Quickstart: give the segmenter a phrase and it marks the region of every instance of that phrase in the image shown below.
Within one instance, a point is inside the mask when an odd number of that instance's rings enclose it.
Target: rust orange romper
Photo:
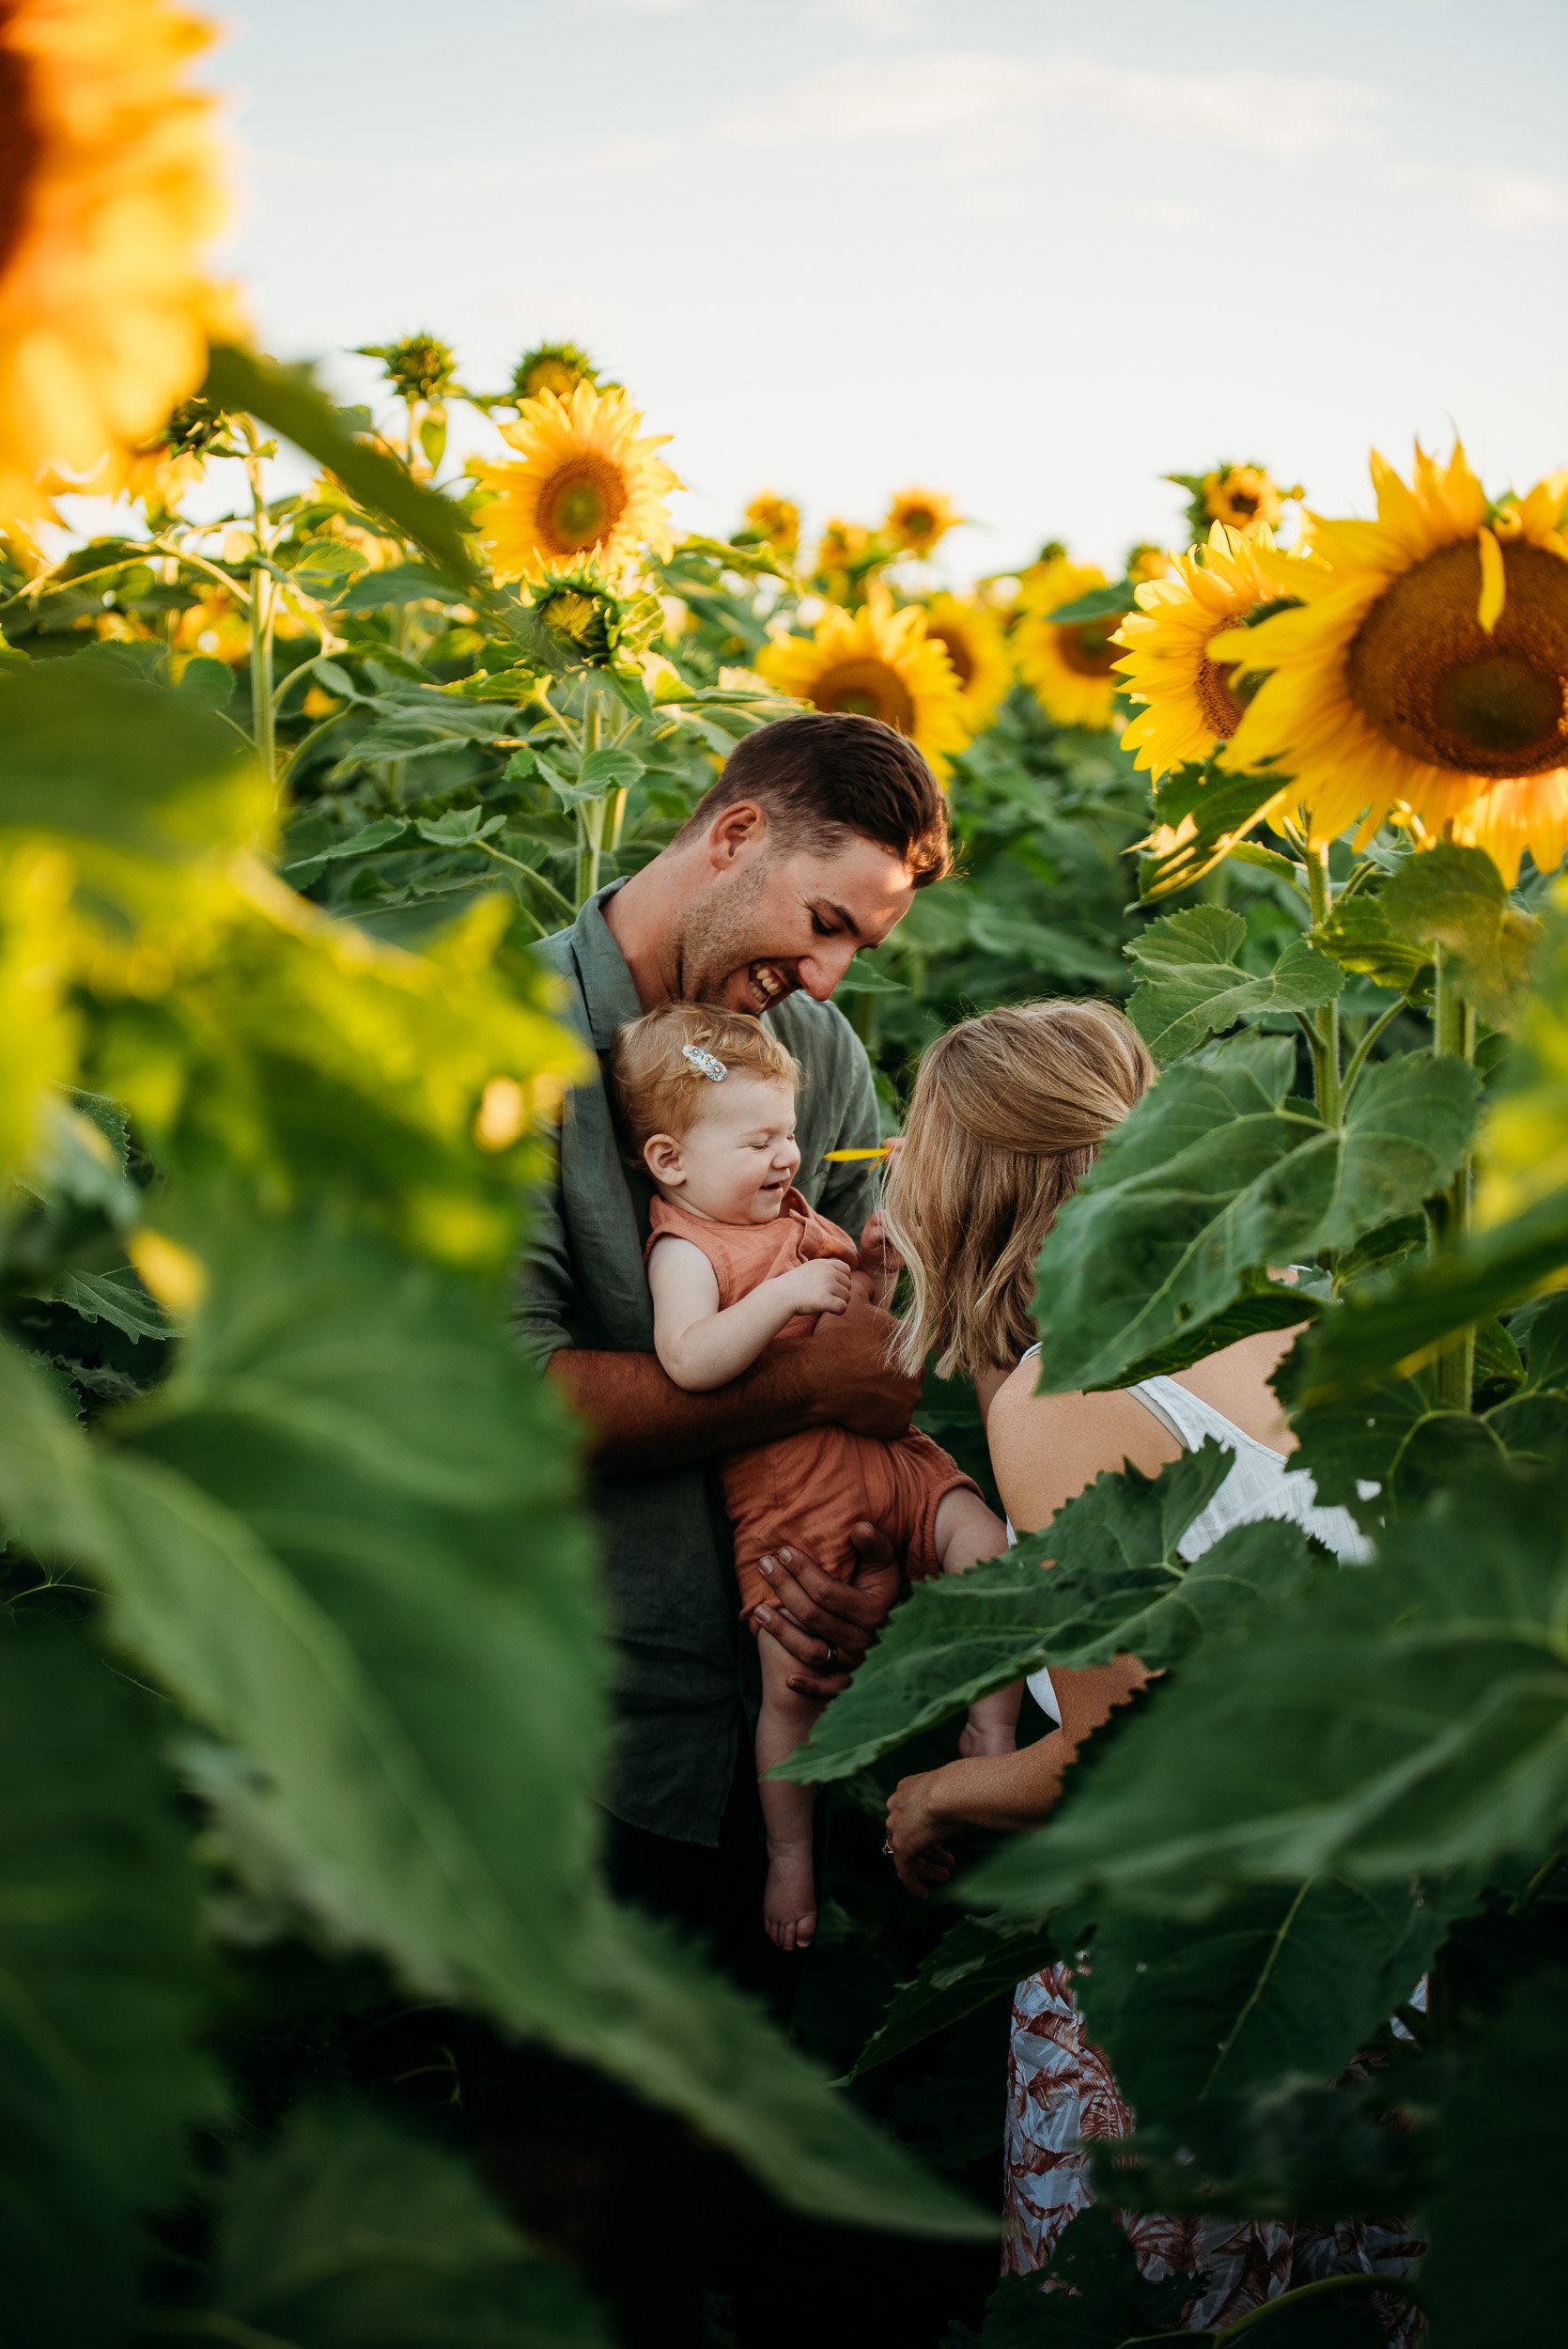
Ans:
[[[848,1529],[861,1518],[875,1524],[905,1556],[908,1577],[921,1579],[939,1570],[933,1530],[939,1504],[950,1491],[978,1489],[943,1450],[918,1429],[892,1442],[861,1437],[836,1424],[825,1424],[731,1456],[722,1470],[725,1505],[734,1529],[736,1564],[745,1618],[770,1595],[757,1563],[786,1540],[806,1551],[829,1573],[846,1579],[856,1563]],[[859,1252],[843,1230],[817,1214],[799,1190],[790,1188],[777,1221],[756,1225],[722,1224],[658,1197],[651,1207],[649,1251],[662,1235],[680,1237],[699,1248],[714,1268],[722,1310],[766,1281],[803,1262],[830,1254],[855,1266]],[[819,1315],[796,1315],[772,1343],[781,1346],[811,1342]]]

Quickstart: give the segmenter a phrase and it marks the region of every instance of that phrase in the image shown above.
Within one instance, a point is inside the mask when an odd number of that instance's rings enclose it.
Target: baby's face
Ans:
[[[694,1123],[678,1142],[657,1137],[646,1152],[650,1171],[666,1195],[715,1221],[735,1223],[764,1223],[777,1219],[801,1159],[795,1137],[795,1093],[790,1083],[737,1073],[717,1083],[705,1082],[701,1110]]]

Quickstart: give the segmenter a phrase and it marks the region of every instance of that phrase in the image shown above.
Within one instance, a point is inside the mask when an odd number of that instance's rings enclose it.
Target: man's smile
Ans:
[[[760,1013],[796,989],[799,982],[794,972],[785,966],[773,960],[759,960],[748,965],[746,973],[748,988],[753,999],[755,1009]]]

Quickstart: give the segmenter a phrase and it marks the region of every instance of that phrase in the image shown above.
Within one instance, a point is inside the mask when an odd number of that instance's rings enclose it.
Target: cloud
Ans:
[[[838,28],[847,27],[872,38],[897,39],[914,30],[920,11],[917,0],[815,0],[813,14],[830,20]]]
[[[1332,77],[1281,75],[1247,68],[1204,74],[1116,66],[1065,51],[1029,60],[989,51],[924,53],[900,58],[846,58],[797,82],[768,101],[727,118],[723,134],[754,143],[988,136],[1031,117],[1074,111],[1109,117],[1137,130],[1167,132],[1284,155],[1305,155],[1366,135],[1384,102],[1381,93],[1363,84]]]
[[[1535,176],[1503,170],[1481,170],[1462,175],[1462,188],[1473,211],[1485,225],[1509,231],[1568,224],[1568,191],[1560,183]]]
[[[1498,168],[1452,169],[1408,163],[1396,168],[1391,175],[1396,183],[1445,195],[1483,226],[1511,234],[1568,224],[1568,189],[1562,182],[1541,176]]]

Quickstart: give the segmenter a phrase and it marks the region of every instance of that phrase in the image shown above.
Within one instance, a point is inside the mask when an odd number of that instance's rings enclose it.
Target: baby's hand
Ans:
[[[838,1258],[829,1256],[811,1260],[779,1276],[787,1285],[795,1312],[844,1314],[850,1300],[852,1268]]]

